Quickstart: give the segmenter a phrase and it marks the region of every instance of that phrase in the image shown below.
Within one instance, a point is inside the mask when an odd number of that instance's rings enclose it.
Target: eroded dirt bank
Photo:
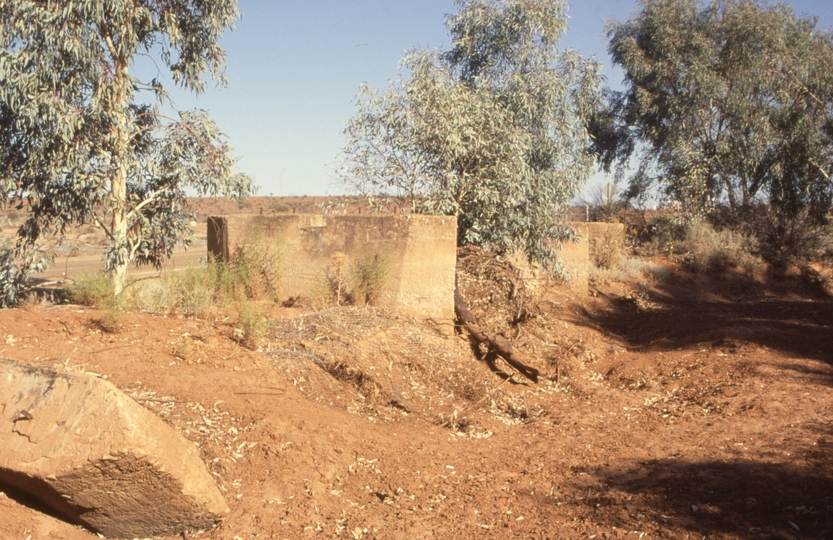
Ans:
[[[121,333],[102,333],[96,321],[102,314],[74,306],[0,311],[0,356],[99,373],[150,408],[197,445],[233,509],[220,527],[197,537],[210,539],[307,538],[832,538],[833,530],[833,302],[797,288],[774,289],[731,280],[681,276],[640,292],[611,290],[604,296],[576,299],[556,289],[508,333],[546,375],[538,384],[516,384],[505,365],[495,362],[498,373],[474,359],[469,342],[460,336],[444,337],[448,330],[372,310],[340,308],[314,313],[280,309],[260,353],[236,345],[229,322],[130,314]],[[95,537],[2,495],[0,499],[0,538],[78,539]]]

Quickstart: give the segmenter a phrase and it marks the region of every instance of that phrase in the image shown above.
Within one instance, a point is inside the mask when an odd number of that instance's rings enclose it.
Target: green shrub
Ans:
[[[253,350],[257,348],[258,344],[265,334],[266,328],[266,318],[263,312],[260,308],[257,303],[249,301],[242,301],[237,306],[237,316],[234,331],[234,338],[243,345]]]
[[[766,207],[757,207],[749,219],[752,228],[759,241],[761,257],[770,265],[770,269],[776,273],[784,272],[792,264],[802,265],[816,257],[824,247],[825,241],[833,232],[833,228],[829,220],[821,220],[811,214],[806,210],[796,213],[789,213]]]
[[[83,273],[67,287],[67,298],[72,303],[100,309],[109,304],[112,304],[115,300],[115,295],[112,281],[106,274],[100,273]]]
[[[661,253],[679,253],[683,248],[688,230],[688,225],[684,220],[679,217],[656,217],[648,222],[645,241],[654,251]]]
[[[109,276],[102,273],[82,273],[67,289],[67,297],[70,302],[95,308],[103,311],[103,317],[96,322],[102,330],[112,333],[120,330],[123,324],[125,306],[127,295],[116,296],[113,283]]]
[[[351,263],[349,273],[350,296],[354,304],[363,305],[377,305],[385,287],[389,271],[389,264],[386,256],[378,253],[366,253]]]

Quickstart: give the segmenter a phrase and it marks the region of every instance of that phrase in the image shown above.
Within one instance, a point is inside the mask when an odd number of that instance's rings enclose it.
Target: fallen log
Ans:
[[[490,351],[498,355],[525,377],[534,382],[538,382],[539,371],[528,365],[528,361],[523,353],[514,349],[511,343],[502,334],[495,334],[484,331],[478,324],[459,291],[458,287],[455,286],[454,300],[455,304],[455,312],[459,322],[468,332],[470,337],[475,343],[487,345]]]

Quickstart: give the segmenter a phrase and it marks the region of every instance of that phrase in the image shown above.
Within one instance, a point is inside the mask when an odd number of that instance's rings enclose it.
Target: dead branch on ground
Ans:
[[[512,344],[503,335],[488,333],[481,328],[467,306],[465,301],[460,293],[459,288],[455,286],[455,311],[461,325],[465,327],[472,341],[477,344],[486,344],[490,350],[502,358],[525,377],[534,382],[538,382],[539,371],[528,365],[528,361],[523,353],[513,348]]]

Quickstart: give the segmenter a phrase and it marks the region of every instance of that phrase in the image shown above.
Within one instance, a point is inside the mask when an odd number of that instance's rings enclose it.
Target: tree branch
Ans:
[[[818,164],[812,159],[807,160],[820,171],[825,178],[826,180],[830,180],[830,175]]]

